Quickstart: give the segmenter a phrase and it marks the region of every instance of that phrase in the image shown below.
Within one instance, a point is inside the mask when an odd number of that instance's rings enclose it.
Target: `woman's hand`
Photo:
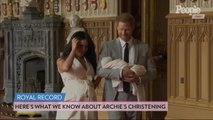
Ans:
[[[95,89],[97,88],[102,78],[98,76],[95,78],[96,79],[92,81]]]
[[[75,52],[78,46],[78,44],[79,40],[75,38],[74,38],[70,41],[73,42],[69,44],[72,46],[72,50],[71,51],[66,59],[61,59],[60,57],[57,61],[57,65],[61,73],[62,72],[67,72],[71,69],[73,62],[76,52]]]
[[[72,50],[76,50],[78,45],[79,40],[75,38],[73,38],[72,41]]]

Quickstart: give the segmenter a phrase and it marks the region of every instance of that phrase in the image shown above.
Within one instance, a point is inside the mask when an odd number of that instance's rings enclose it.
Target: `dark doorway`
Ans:
[[[45,70],[40,70],[42,71],[38,71],[37,74],[37,79],[40,84],[40,92],[44,93],[45,85]]]
[[[35,92],[44,92],[45,86],[45,68],[44,59],[42,58],[37,57],[35,58],[29,59],[24,62],[25,64],[24,63],[25,68],[25,72],[24,77],[25,79],[23,83],[24,92],[30,92],[28,93]]]

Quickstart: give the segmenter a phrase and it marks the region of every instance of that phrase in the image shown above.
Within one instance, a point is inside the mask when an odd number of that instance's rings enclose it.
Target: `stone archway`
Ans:
[[[23,91],[28,93],[31,92],[37,92],[42,93],[40,92],[44,93],[45,89],[45,71],[46,67],[45,66],[45,62],[43,58],[37,57],[32,57],[34,58],[27,59],[23,62],[24,70],[23,79],[24,77],[23,81],[23,85],[22,85],[24,89],[23,90]]]

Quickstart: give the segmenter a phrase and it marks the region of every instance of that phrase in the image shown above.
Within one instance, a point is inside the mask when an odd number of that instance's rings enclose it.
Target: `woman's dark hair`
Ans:
[[[96,72],[97,63],[95,50],[95,46],[91,38],[88,33],[83,31],[78,31],[80,32],[75,32],[72,36],[69,42],[66,46],[63,53],[62,58],[62,59],[66,59],[70,53],[72,49],[72,45],[71,45],[73,37],[74,38],[75,38],[81,41],[82,40],[87,40],[88,42],[88,49],[84,56],[85,56],[87,60],[91,63],[95,72]]]

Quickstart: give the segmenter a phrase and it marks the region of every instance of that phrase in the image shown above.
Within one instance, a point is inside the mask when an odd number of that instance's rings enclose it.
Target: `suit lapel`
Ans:
[[[133,58],[134,64],[137,63],[138,58],[139,48],[135,39],[133,39],[132,45],[134,46],[132,46],[134,49],[134,57]]]
[[[115,52],[116,51],[118,56],[119,56],[120,59],[122,59],[122,51],[121,44],[119,38],[116,39],[116,43],[115,50],[116,48]]]

